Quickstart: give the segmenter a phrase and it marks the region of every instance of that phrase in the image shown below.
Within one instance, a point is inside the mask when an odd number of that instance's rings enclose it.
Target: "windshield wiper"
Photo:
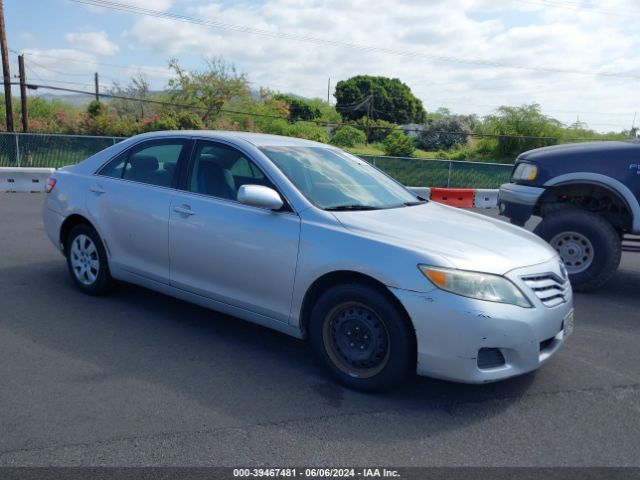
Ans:
[[[367,210],[377,210],[383,207],[379,207],[367,205],[351,204],[346,205],[339,205],[325,208],[326,211],[346,211]]]
[[[404,206],[410,206],[421,205],[427,203],[427,200],[417,200],[419,201],[407,202],[403,203]]]

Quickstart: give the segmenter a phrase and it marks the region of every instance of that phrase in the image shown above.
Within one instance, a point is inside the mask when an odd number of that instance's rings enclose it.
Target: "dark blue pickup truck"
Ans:
[[[600,287],[612,277],[620,262],[622,236],[629,234],[640,234],[640,142],[624,141],[571,144],[540,148],[523,153],[516,160],[512,174],[511,182],[500,186],[498,204],[501,214],[509,218],[512,223],[522,226],[533,215],[543,218],[534,231],[552,245],[559,253],[565,263],[574,289],[578,291],[589,291]]]

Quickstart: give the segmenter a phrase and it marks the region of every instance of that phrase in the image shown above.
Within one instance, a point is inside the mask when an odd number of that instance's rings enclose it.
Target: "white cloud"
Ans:
[[[78,49],[99,55],[113,55],[117,53],[119,49],[117,45],[109,40],[105,31],[87,31],[83,32],[69,33],[65,34],[65,39],[69,44]]]
[[[570,124],[579,115],[582,120],[611,124],[611,128],[630,126],[634,111],[640,109],[636,79],[551,72],[543,68],[595,73],[632,72],[640,76],[640,63],[637,59],[640,39],[636,26],[640,13],[636,0],[605,0],[597,8],[565,8],[544,6],[539,2],[496,2],[492,0],[403,0],[391,3],[380,0],[269,0],[262,2],[207,2],[181,0],[175,11],[200,19],[230,25],[238,25],[278,33],[260,35],[241,29],[217,28],[139,15],[125,32],[125,39],[136,52],[147,48],[159,56],[176,57],[194,66],[200,58],[220,55],[235,63],[254,83],[308,96],[326,97],[327,76],[332,78],[332,83],[359,74],[383,75],[400,78],[422,99],[429,110],[445,105],[454,111],[485,114],[501,104],[540,103],[545,111]],[[302,42],[294,36],[312,37],[319,42]],[[349,48],[346,44],[356,44],[375,48]],[[379,49],[393,49],[397,54],[382,53]],[[498,64],[525,68],[499,68]],[[488,64],[473,64],[477,60]]]
[[[117,3],[132,7],[135,7],[149,10],[166,11],[170,9],[173,3],[173,0],[118,0]],[[86,5],[86,7],[90,12],[103,14],[114,11],[111,9],[90,5]]]
[[[94,87],[93,72],[98,71],[99,64],[95,56],[86,52],[73,49],[24,49],[27,79],[30,84],[52,85],[57,87],[91,91]],[[17,66],[12,66],[13,71],[17,71]]]

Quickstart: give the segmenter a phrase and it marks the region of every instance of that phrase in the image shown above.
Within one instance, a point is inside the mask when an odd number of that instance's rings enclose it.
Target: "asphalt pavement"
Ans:
[[[557,357],[535,373],[499,383],[478,386],[464,385],[416,377],[394,392],[370,395],[349,391],[332,382],[315,361],[306,342],[131,285],[121,285],[108,297],[93,298],[77,292],[68,276],[63,258],[46,238],[41,221],[42,194],[0,194],[0,465],[236,466],[640,466],[640,253],[624,253],[618,275],[600,292],[575,295],[576,320],[574,333]]]

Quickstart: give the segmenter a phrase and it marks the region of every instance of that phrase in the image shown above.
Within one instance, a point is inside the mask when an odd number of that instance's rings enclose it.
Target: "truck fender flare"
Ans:
[[[596,173],[588,172],[573,172],[555,177],[545,182],[544,187],[551,187],[574,183],[589,183],[607,187],[615,192],[626,202],[632,216],[633,223],[632,229],[634,233],[640,232],[640,205],[638,200],[628,187],[621,182],[608,176]]]

